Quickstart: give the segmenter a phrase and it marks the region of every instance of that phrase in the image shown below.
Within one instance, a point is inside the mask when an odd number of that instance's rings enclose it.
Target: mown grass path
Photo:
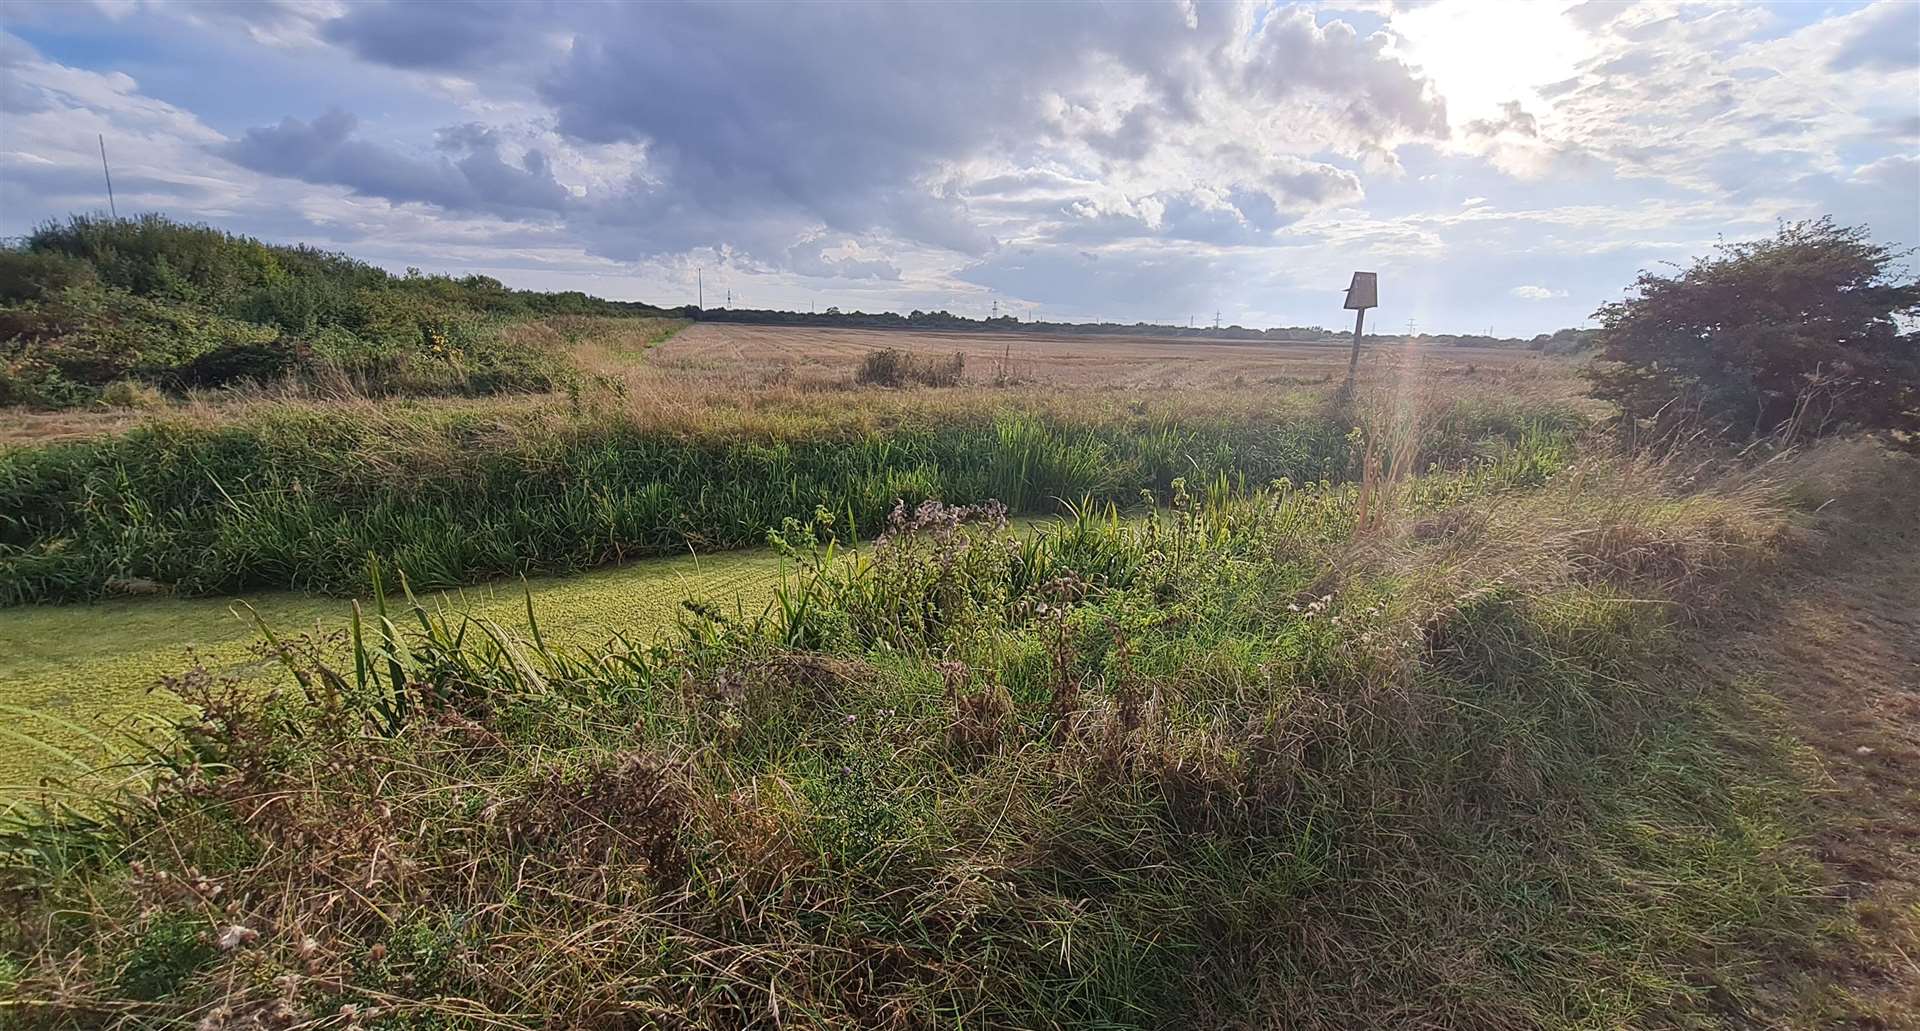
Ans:
[[[181,673],[197,660],[215,674],[267,681],[285,675],[278,662],[255,654],[259,633],[240,601],[252,607],[278,636],[331,631],[346,627],[352,605],[345,599],[290,592],[261,592],[232,598],[123,598],[89,605],[0,607],[0,801],[15,796],[44,777],[75,773],[126,753],[124,731],[141,729],[156,715],[177,715],[166,696],[152,690],[162,676]],[[524,631],[529,593],[542,632],[551,643],[589,647],[622,633],[638,643],[673,627],[685,600],[701,601],[727,613],[757,614],[772,600],[785,567],[779,554],[759,549],[647,559],[573,575],[514,580],[429,594],[421,600]],[[1029,517],[1014,521],[1016,531],[1052,524],[1052,517]]]
[[[280,675],[278,664],[252,653],[258,632],[236,598],[139,598],[85,605],[0,608],[0,721],[0,798],[17,794],[20,786],[75,768],[59,754],[72,753],[81,763],[95,763],[111,754],[119,729],[140,726],[143,717],[165,712],[168,704],[150,690],[160,677],[185,670],[196,656],[212,673],[250,678]],[[781,558],[767,549],[652,559],[572,576],[539,578],[525,582],[547,639],[582,646],[600,643],[617,632],[642,640],[672,626],[683,599],[699,599],[729,611],[757,612],[771,599],[782,570]],[[243,597],[278,634],[336,630],[344,626],[351,609],[347,600],[276,591]],[[434,594],[429,601],[512,627],[526,625],[526,598],[519,580]]]

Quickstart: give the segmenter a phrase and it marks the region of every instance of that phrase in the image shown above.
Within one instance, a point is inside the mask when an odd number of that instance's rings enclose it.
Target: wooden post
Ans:
[[[1365,308],[1356,309],[1356,320],[1354,330],[1348,377],[1349,381],[1353,380],[1357,373],[1357,367],[1363,334],[1363,327],[1365,312]]]
[[[1351,391],[1357,375],[1357,367],[1363,335],[1365,309],[1377,306],[1377,274],[1372,272],[1354,272],[1343,307],[1357,311],[1346,390]]]

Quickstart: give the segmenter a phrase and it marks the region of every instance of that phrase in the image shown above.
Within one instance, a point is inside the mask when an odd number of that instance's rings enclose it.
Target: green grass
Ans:
[[[847,410],[782,421],[733,412],[689,426],[644,421],[626,409],[473,410],[427,406],[281,407],[230,425],[159,421],[110,438],[0,450],[0,604],[90,599],[130,586],[208,595],[280,587],[346,594],[363,591],[369,553],[424,587],[450,587],[506,576],[573,571],[639,557],[758,544],[768,528],[823,507],[845,516],[840,532],[871,533],[896,502],[1001,500],[1017,513],[1055,513],[1067,499],[1134,501],[1141,489],[1165,492],[1174,479],[1309,482],[1344,479],[1353,468],[1345,415],[1278,402],[1183,417],[1108,398],[1105,406],[1017,406],[990,395],[948,409],[906,410],[881,422]],[[1577,420],[1517,405],[1460,405],[1436,420],[1422,457],[1449,460],[1531,435],[1566,436]]]
[[[1562,442],[1532,437],[1420,482],[1240,489],[1228,478],[1173,489],[1171,510],[1129,522],[1090,505],[1061,528],[1009,541],[968,513],[933,504],[894,521],[887,542],[852,557],[798,521],[782,526],[778,547],[799,561],[764,620],[697,620],[653,647],[568,651],[539,623],[518,634],[397,604],[362,613],[348,654],[284,652],[307,686],[271,699],[192,676],[177,685],[205,714],[156,762],[153,786],[17,814],[0,868],[28,916],[4,942],[25,1026],[180,1021],[286,1005],[294,1021],[378,1002],[380,1026],[764,1026],[865,1027],[1463,1026],[1497,1028],[1723,1027],[1777,1024],[1768,971],[1818,947],[1814,880],[1795,842],[1796,756],[1741,717],[1738,701],[1673,673],[1676,611],[1763,569],[1786,524],[1769,489],[1729,481],[1678,487],[1644,466],[1570,459]],[[194,944],[251,930],[259,936],[208,958]],[[130,1010],[135,984],[167,987],[161,1001]]]
[[[11,796],[42,775],[66,775],[126,752],[115,728],[150,728],[153,718],[170,718],[182,711],[167,695],[151,690],[162,676],[179,674],[196,658],[215,674],[268,684],[286,679],[278,664],[253,651],[260,634],[239,602],[251,606],[276,633],[289,635],[341,629],[351,616],[347,603],[339,599],[276,591],[237,598],[143,598],[106,601],[86,606],[32,607],[0,610],[0,705],[10,707],[6,748],[0,748],[0,796]],[[571,576],[508,581],[430,596],[426,602],[524,630],[526,597],[529,593],[555,646],[597,646],[618,632],[644,639],[673,629],[684,599],[696,599],[730,611],[737,605],[755,613],[770,601],[781,572],[781,558],[765,548],[712,555],[657,558]],[[26,745],[13,734],[25,734],[41,744]]]
[[[279,663],[258,653],[259,634],[252,612],[281,636],[342,630],[352,617],[348,601],[289,592],[268,592],[228,598],[144,598],[111,600],[84,606],[44,606],[0,610],[0,706],[8,707],[7,747],[0,750],[0,798],[15,797],[42,776],[69,776],[128,754],[123,731],[143,732],[183,711],[170,695],[153,690],[162,677],[179,674],[197,661],[211,673],[266,687],[287,679]],[[507,581],[427,595],[422,603],[527,632],[526,605],[531,599],[548,642],[559,648],[591,649],[619,635],[643,642],[674,631],[689,600],[725,614],[757,615],[774,601],[786,560],[764,547],[698,556],[659,557],[569,576]],[[1024,527],[1043,526],[1044,520],[1026,520]]]

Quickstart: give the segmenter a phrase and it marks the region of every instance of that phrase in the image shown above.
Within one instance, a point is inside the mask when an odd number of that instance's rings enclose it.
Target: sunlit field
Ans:
[[[8,1026],[257,1028],[1266,1027],[1653,1028],[1903,1026],[1918,1009],[1908,957],[1920,948],[1911,836],[1920,715],[1905,681],[1920,659],[1915,396],[1893,316],[1868,310],[1854,339],[1750,303],[1754,282],[1876,281],[1891,254],[1828,222],[1788,226],[1602,309],[1605,326],[1483,347],[1365,337],[1359,360],[1333,342],[1011,329],[778,325],[410,274],[153,219],[76,221],[0,258],[30,296],[10,302],[0,477],[0,977]],[[1847,356],[1788,376],[1773,363],[1716,381],[1674,371],[1672,325],[1731,277],[1738,301],[1682,340]],[[128,253],[200,257],[204,291],[150,288]],[[1907,288],[1827,286],[1826,304],[1895,304]]]

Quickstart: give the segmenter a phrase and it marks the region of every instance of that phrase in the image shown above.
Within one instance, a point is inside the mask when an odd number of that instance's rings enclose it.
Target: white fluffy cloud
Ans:
[[[1411,7],[1136,4],[1104,7],[814,4],[795,7],[284,2],[268,4],[126,4],[98,10],[20,5],[0,41],[0,208],[7,232],[98,203],[96,132],[109,136],[122,208],[155,208],[249,232],[340,246],[388,263],[489,271],[514,281],[676,302],[690,299],[696,265],[767,304],[984,310],[993,296],[1062,316],[1180,319],[1217,310],[1242,323],[1336,321],[1339,290],[1354,267],[1381,270],[1384,318],[1417,317],[1423,326],[1530,331],[1578,321],[1648,264],[1827,211],[1899,244],[1920,243],[1920,7],[1898,0],[1829,11],[1727,3],[1565,4],[1446,0]]]

